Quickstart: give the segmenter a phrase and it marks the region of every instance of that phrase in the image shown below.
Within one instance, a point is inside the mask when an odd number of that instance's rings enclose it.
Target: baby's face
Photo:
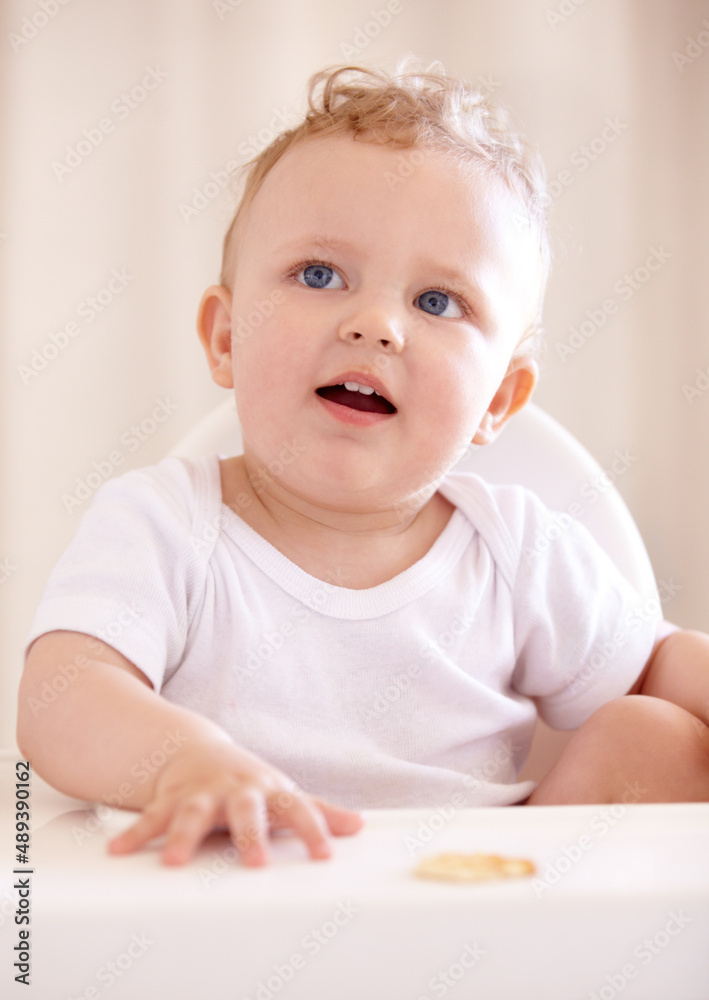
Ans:
[[[267,176],[241,223],[232,278],[232,296],[222,292],[222,327],[232,333],[215,352],[213,376],[221,386],[234,386],[247,459],[255,466],[268,468],[287,489],[334,509],[377,509],[403,502],[441,479],[475,436],[507,372],[512,353],[533,316],[542,277],[535,234],[520,223],[521,205],[500,181],[427,150],[403,150],[342,138],[308,140],[288,151]],[[369,375],[389,406],[376,396],[326,388],[342,382],[364,382]]]

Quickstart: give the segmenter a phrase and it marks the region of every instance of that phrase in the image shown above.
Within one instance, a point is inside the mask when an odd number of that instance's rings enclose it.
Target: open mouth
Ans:
[[[397,412],[396,408],[384,397],[374,391],[370,394],[365,394],[357,390],[352,391],[346,388],[344,384],[320,387],[316,391],[319,396],[348,407],[359,410],[380,413],[393,413]]]

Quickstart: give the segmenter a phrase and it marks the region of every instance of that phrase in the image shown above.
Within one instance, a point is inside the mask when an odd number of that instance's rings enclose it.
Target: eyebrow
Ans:
[[[427,258],[420,257],[416,259],[416,265],[426,272],[432,273],[443,280],[457,286],[461,289],[468,289],[481,299],[484,298],[484,294],[479,284],[463,272],[447,266],[439,264],[434,260]]]
[[[355,245],[347,241],[315,234],[310,236],[302,237],[284,244],[277,248],[276,253],[291,252],[300,248],[311,248],[325,252],[329,252],[343,250],[355,250]]]

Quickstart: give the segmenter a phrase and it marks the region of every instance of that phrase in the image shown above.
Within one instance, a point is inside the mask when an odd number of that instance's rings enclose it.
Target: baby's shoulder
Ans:
[[[511,586],[518,580],[521,567],[526,567],[525,579],[532,565],[537,574],[548,572],[550,566],[557,568],[608,559],[586,527],[567,514],[551,510],[534,491],[518,484],[488,482],[476,473],[458,472],[449,474],[441,491],[468,517],[479,537]],[[554,538],[554,545],[547,540]]]
[[[494,532],[520,542],[529,528],[529,523],[544,520],[550,515],[550,511],[533,491],[519,484],[499,483],[490,483],[476,473],[458,471],[447,475],[440,489],[444,496],[456,505],[469,519],[477,530],[486,533]]]
[[[155,464],[129,470],[105,482],[96,492],[87,515],[93,520],[119,517],[124,524],[130,521],[151,525],[156,530],[176,536],[180,535],[202,537],[208,524],[218,521],[221,495],[218,460],[216,456],[208,456],[195,460],[177,456],[169,456]]]

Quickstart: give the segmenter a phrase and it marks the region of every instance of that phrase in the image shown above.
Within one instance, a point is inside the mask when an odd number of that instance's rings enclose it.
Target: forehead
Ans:
[[[356,206],[358,219],[366,226],[369,222],[405,214],[413,225],[427,218],[433,231],[453,233],[472,221],[489,228],[496,215],[504,214],[504,208],[513,201],[501,182],[490,176],[478,163],[459,164],[440,152],[419,148],[407,149],[360,141],[347,137],[309,139],[290,148],[268,173],[253,201],[253,214],[261,216],[259,222],[283,228],[298,223],[304,218],[335,222],[344,215],[351,225],[352,206]],[[272,212],[277,203],[278,215]]]
[[[420,147],[409,149],[360,141],[347,136],[309,139],[290,148],[269,172],[249,207],[239,243],[245,239],[257,256],[313,235],[347,241],[392,264],[404,265],[409,257],[423,252],[444,267],[469,269],[474,266],[478,280],[487,272],[514,282],[519,292],[527,275],[531,289],[540,282],[533,262],[539,255],[538,240],[524,221],[526,212],[517,196],[483,164],[473,161],[462,162],[442,152]]]

